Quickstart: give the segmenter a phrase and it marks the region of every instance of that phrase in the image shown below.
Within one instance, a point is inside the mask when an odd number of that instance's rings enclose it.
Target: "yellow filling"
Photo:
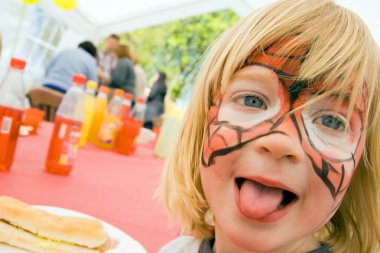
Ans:
[[[33,244],[35,247],[42,248],[49,248],[58,246],[61,243],[67,244],[73,246],[82,247],[87,248],[87,247],[69,242],[55,239],[47,238],[33,233],[23,228],[9,222],[5,220],[1,219],[0,220],[0,221],[9,225],[15,228],[20,231],[27,233],[37,238],[39,241]]]

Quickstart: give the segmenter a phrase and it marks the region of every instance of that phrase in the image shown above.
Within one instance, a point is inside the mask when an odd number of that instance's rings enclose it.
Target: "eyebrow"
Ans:
[[[350,103],[351,98],[349,92],[343,93],[339,93],[335,92],[333,93],[327,97],[325,98],[328,99],[334,99],[336,102],[336,99],[342,99],[341,104],[341,105],[348,106]],[[356,100],[354,103],[354,111],[357,110],[362,113],[366,110],[365,107],[365,103],[360,100]],[[311,95],[316,95],[316,92],[312,92]]]
[[[248,79],[252,81],[273,81],[272,78],[275,77],[277,81],[279,78],[275,72],[273,70],[266,68],[268,71],[268,73],[254,73],[242,72],[238,72],[233,75],[232,80]]]
[[[349,103],[351,97],[349,92],[345,93],[341,93],[335,92],[328,96],[328,98],[335,98],[342,99],[342,102],[347,103]],[[305,91],[307,90],[311,92],[309,93],[314,96],[314,95],[318,95],[318,91],[317,93],[318,88],[314,87],[309,87],[309,88],[302,90]]]

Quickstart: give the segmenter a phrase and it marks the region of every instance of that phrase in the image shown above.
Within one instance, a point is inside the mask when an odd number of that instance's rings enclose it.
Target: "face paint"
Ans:
[[[252,66],[262,66],[273,71],[279,81],[278,94],[278,101],[282,108],[276,108],[270,112],[263,118],[258,118],[248,126],[235,125],[228,121],[219,120],[218,115],[222,101],[222,97],[219,93],[214,99],[210,110],[209,123],[203,153],[202,162],[203,166],[210,166],[216,157],[227,154],[241,148],[246,144],[262,136],[277,133],[287,135],[297,135],[299,140],[312,163],[316,174],[322,179],[334,198],[346,190],[356,164],[361,155],[363,142],[361,138],[363,130],[363,107],[355,106],[351,121],[354,126],[349,134],[344,128],[351,126],[345,117],[347,113],[347,105],[341,105],[346,109],[339,113],[333,111],[337,106],[337,98],[332,97],[319,102],[318,105],[291,113],[292,110],[305,103],[312,95],[306,92],[307,82],[293,82],[292,78],[302,60],[306,52],[299,49],[285,60],[276,56],[277,47],[267,49],[266,55],[262,55],[248,61]],[[333,124],[341,130],[341,132],[325,129],[320,125]],[[283,127],[282,123],[288,116],[292,122],[292,127]],[[362,101],[356,103],[361,106]],[[334,125],[328,127],[334,129]]]
[[[306,82],[294,81],[294,77],[307,52],[307,47],[296,49],[286,56],[278,54],[278,46],[267,48],[265,54],[248,59],[247,66],[236,73],[225,93],[216,95],[211,106],[202,155],[201,177],[203,189],[209,205],[215,216],[216,243],[228,242],[235,246],[234,250],[268,251],[278,248],[280,252],[293,252],[302,248],[305,252],[314,248],[316,241],[312,235],[316,230],[328,221],[338,208],[363,150],[364,140],[364,115],[362,101],[358,100],[350,119],[347,118],[348,103],[338,104],[339,98],[333,95],[305,108],[299,108],[314,95]]]

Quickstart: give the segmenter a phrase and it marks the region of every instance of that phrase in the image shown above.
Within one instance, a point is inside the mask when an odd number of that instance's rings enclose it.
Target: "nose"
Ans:
[[[300,162],[304,158],[305,154],[300,142],[297,137],[288,135],[285,133],[276,131],[255,140],[253,144],[254,149],[259,153],[265,155],[270,155],[273,159],[278,160],[288,160],[292,162]]]

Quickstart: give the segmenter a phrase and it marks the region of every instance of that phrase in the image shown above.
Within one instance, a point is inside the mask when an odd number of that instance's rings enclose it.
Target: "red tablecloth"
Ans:
[[[44,122],[41,127],[37,136],[20,137],[18,143],[13,166],[8,173],[0,173],[0,195],[6,195],[15,197],[34,205],[40,205],[57,206],[82,212],[99,218],[119,228],[140,242],[150,252],[157,252],[159,248],[178,234],[178,228],[171,227],[161,205],[152,197],[157,186],[164,162],[154,157],[152,148],[140,146],[132,156],[125,156],[109,151],[100,150],[90,145],[83,149],[79,150],[73,171],[69,176],[62,176],[49,174],[44,171],[44,165],[53,124]]]

